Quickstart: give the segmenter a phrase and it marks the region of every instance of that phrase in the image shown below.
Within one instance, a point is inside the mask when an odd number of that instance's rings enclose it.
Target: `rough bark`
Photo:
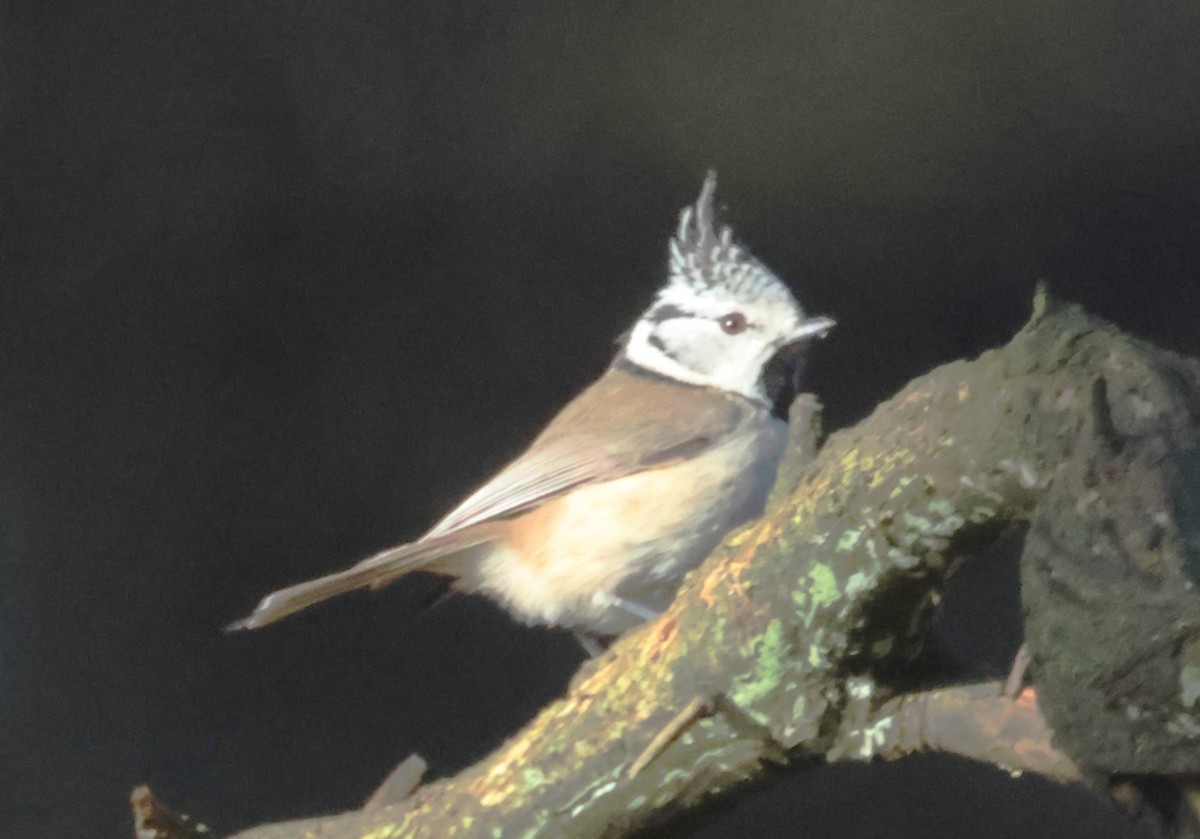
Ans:
[[[990,763],[1016,774],[1032,772],[1064,782],[1083,780],[1083,771],[1070,757],[1051,743],[1053,735],[1039,706],[1036,691],[1028,688],[1015,697],[1004,694],[1001,683],[986,683],[901,695],[877,705],[863,685],[856,691],[853,681],[850,686],[851,702],[847,706],[837,741],[826,757],[831,760],[879,757],[890,760],[919,752],[944,751]],[[861,698],[857,711],[853,704],[856,692]]]
[[[1187,488],[1200,402],[1200,366],[1126,336],[1074,307],[1051,308],[1042,295],[1030,322],[1008,345],[971,361],[953,362],[915,380],[858,425],[832,435],[806,466],[782,470],[787,486],[762,520],[732,535],[686,583],[671,609],[583,667],[564,695],[492,755],[458,775],[429,784],[399,803],[324,818],[264,826],[239,834],[240,839],[299,837],[619,836],[656,824],[761,772],[765,764],[801,758],[862,759],[924,748],[951,748],[1008,766],[1073,778],[1080,763],[1100,765],[1120,748],[1090,753],[1071,737],[1054,748],[1036,705],[1003,699],[995,686],[913,699],[893,696],[887,679],[918,651],[929,612],[949,571],[1012,523],[1034,521],[1034,531],[1053,535],[1053,552],[1040,535],[1022,567],[1042,580],[1029,604],[1031,622],[1042,621],[1033,650],[1039,701],[1068,694],[1067,708],[1045,707],[1051,722],[1094,704],[1111,725],[1110,705],[1146,707],[1156,725],[1172,727],[1137,771],[1200,772],[1200,686],[1195,653],[1200,602],[1193,582],[1200,562],[1200,518]],[[1125,604],[1154,616],[1143,628],[1121,611],[1122,653],[1086,659],[1086,633]],[[1141,701],[1137,679],[1107,683],[1102,669],[1132,650],[1157,656],[1149,698]],[[1104,533],[1110,574],[1101,586],[1085,586],[1097,533]],[[1121,482],[1135,460],[1140,481],[1166,463],[1171,467],[1147,495]],[[1130,584],[1130,566],[1141,570],[1139,596],[1129,599],[1108,578]],[[1124,473],[1114,469],[1112,440],[1138,441],[1122,448]],[[1066,557],[1073,573],[1067,586],[1050,554]],[[1150,503],[1152,527],[1132,512]],[[1084,527],[1062,522],[1077,505]],[[1099,488],[1100,507],[1078,495]]]

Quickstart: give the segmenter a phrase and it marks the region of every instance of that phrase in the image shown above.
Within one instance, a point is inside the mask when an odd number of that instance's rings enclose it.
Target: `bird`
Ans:
[[[761,515],[787,440],[787,423],[777,408],[778,360],[802,356],[808,344],[834,328],[832,317],[809,317],[781,279],[733,238],[731,227],[716,225],[714,206],[717,173],[709,171],[696,201],[683,209],[668,247],[666,279],[647,309],[619,339],[611,366],[550,421],[529,447],[415,541],[381,551],[344,570],[284,588],[264,597],[248,616],[229,625],[229,630],[258,629],[334,596],[360,588],[378,589],[415,570],[429,571],[450,578],[453,591],[488,595],[522,623],[571,629],[587,652],[597,655],[607,641],[660,614],[669,604],[686,573],[700,564],[728,531]]]

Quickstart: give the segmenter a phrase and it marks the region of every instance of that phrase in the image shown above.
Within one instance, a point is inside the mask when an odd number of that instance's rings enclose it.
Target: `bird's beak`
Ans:
[[[801,322],[787,337],[783,344],[790,345],[803,341],[823,338],[837,324],[832,318],[824,317],[814,317]]]

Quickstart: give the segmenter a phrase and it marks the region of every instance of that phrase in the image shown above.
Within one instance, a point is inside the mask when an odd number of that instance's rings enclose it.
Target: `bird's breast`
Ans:
[[[482,564],[481,586],[528,622],[568,626],[600,633],[619,633],[638,621],[630,613],[607,605],[615,595],[659,611],[670,602],[684,574],[704,559],[728,530],[761,514],[786,437],[786,425],[766,416],[740,429],[721,444],[697,456],[661,467],[576,489],[512,521]]]

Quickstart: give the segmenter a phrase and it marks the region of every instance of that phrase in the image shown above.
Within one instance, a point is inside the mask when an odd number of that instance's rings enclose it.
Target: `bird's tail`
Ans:
[[[361,588],[379,588],[412,571],[424,569],[443,573],[460,574],[463,569],[454,568],[454,557],[490,540],[490,535],[473,527],[474,534],[461,531],[384,550],[342,571],[275,591],[262,599],[250,615],[226,626],[226,631],[258,629],[329,598]]]

